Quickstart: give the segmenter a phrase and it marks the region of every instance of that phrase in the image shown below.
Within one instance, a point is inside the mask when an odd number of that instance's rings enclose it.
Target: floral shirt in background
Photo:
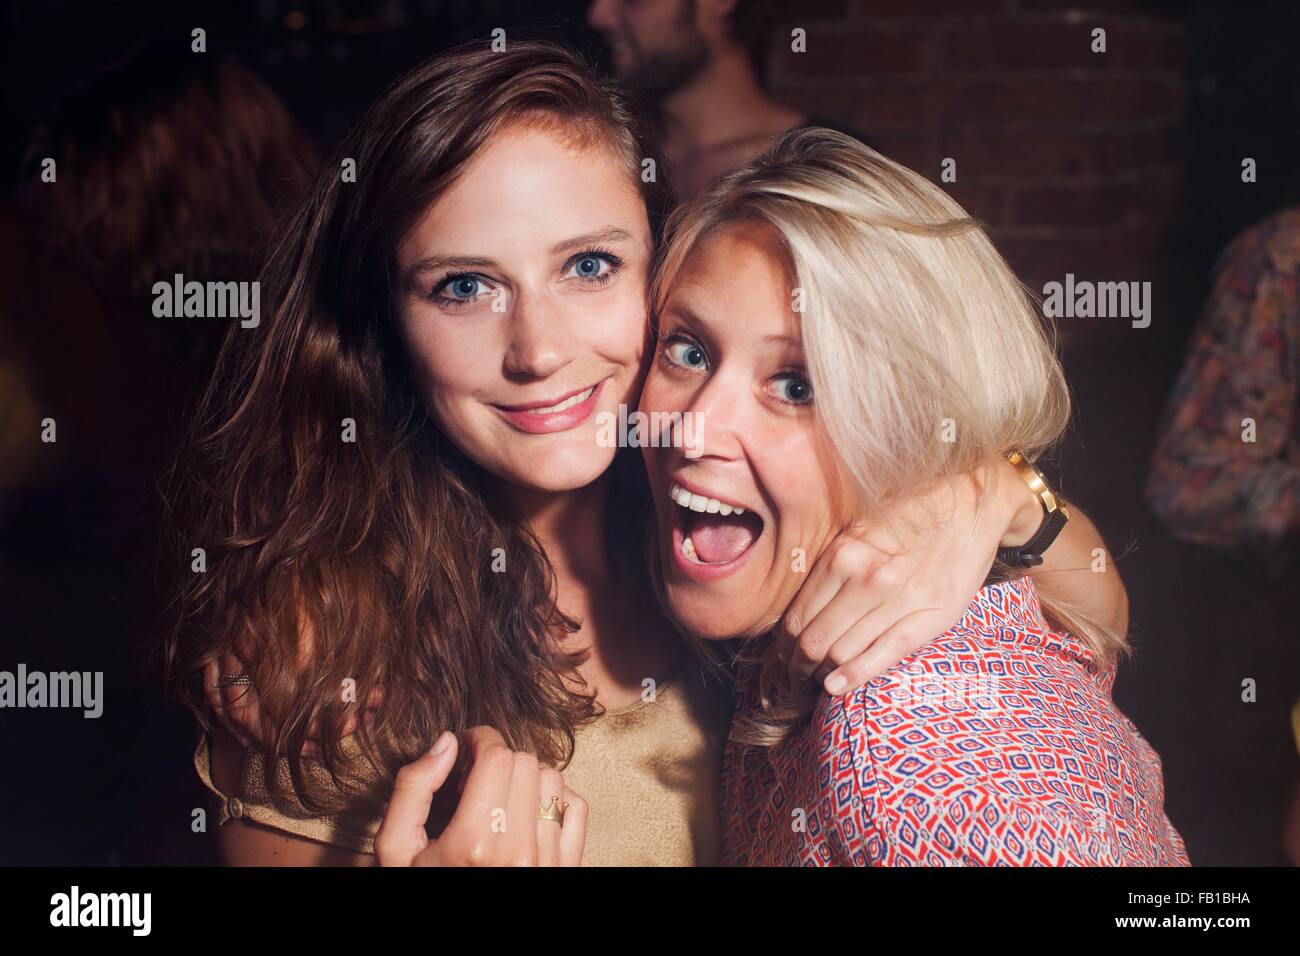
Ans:
[[[1293,533],[1300,510],[1300,322],[1300,207],[1273,216],[1238,236],[1222,256],[1213,291],[1192,338],[1187,357],[1165,412],[1146,489],[1149,502],[1177,538],[1217,546],[1275,553]]]

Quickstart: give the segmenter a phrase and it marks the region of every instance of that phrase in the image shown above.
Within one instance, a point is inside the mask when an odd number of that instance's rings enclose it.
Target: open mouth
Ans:
[[[676,505],[673,516],[673,546],[678,565],[689,574],[696,570],[722,572],[733,570],[761,536],[764,522],[758,514],[739,505],[694,492],[673,481],[669,487],[669,496]]]

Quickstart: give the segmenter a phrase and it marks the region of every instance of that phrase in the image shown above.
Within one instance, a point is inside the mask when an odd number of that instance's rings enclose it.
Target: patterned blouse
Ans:
[[[763,866],[1063,865],[1144,866],[1188,865],[1184,843],[1163,812],[1163,784],[1159,757],[1110,699],[1115,668],[1096,666],[1094,655],[1070,636],[1052,631],[1044,621],[1033,584],[1025,577],[983,588],[958,625],[851,695],[822,698],[810,722],[773,749],[728,743],[723,766],[723,861],[730,865]],[[754,713],[753,667],[739,676],[738,712]]]
[[[1176,537],[1211,545],[1275,553],[1300,524],[1300,339],[1300,207],[1282,212],[1242,233],[1223,254],[1212,294],[1192,338],[1188,355],[1166,409],[1147,485],[1148,500]]]

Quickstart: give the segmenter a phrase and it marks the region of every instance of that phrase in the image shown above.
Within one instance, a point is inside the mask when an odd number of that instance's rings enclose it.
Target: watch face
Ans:
[[[1037,484],[1035,488],[1042,501],[1045,512],[1050,514],[1059,513],[1068,519],[1069,515],[1062,500],[1054,491],[1041,472],[1034,465],[1029,465],[1037,479]]]
[[[1034,494],[1038,496],[1046,513],[1050,514],[1058,509],[1059,503],[1041,472],[1031,463],[1022,457],[1017,456],[1013,463]]]
[[[1039,499],[1047,516],[1059,514],[1067,521],[1070,517],[1063,500],[1056,494],[1039,469],[1018,452],[1012,452],[1008,459]]]

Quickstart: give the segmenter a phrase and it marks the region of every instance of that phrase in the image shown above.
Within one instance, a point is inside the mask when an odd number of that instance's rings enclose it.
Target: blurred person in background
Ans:
[[[255,280],[256,256],[279,204],[304,184],[315,154],[275,95],[233,57],[167,51],[160,45],[145,45],[126,59],[94,73],[61,99],[38,127],[27,150],[16,208],[0,215],[0,230],[14,247],[0,268],[0,316],[10,334],[25,340],[37,391],[60,398],[46,413],[76,428],[76,444],[104,468],[153,463],[165,444],[162,434],[181,422],[183,408],[206,366],[194,364],[215,348],[227,320],[155,317],[151,305],[153,283],[182,273],[187,280]],[[40,445],[28,442],[30,456]]]
[[[187,281],[255,281],[258,250],[279,202],[297,192],[314,164],[314,151],[278,98],[236,59],[216,53],[192,54],[187,39],[172,54],[152,43],[93,73],[50,107],[30,138],[14,200],[0,202],[0,578],[0,605],[6,608],[4,656],[34,668],[103,671],[109,698],[104,717],[70,738],[48,719],[0,738],[0,761],[6,766],[45,767],[42,785],[9,793],[7,815],[24,821],[24,833],[6,837],[3,856],[10,862],[139,861],[185,858],[190,842],[169,850],[156,836],[134,841],[130,830],[156,824],[157,801],[168,796],[167,766],[155,759],[135,762],[121,744],[124,726],[137,747],[157,753],[157,738],[182,727],[157,708],[155,696],[130,692],[152,688],[134,651],[159,611],[154,566],[154,474],[166,460],[232,318],[157,317],[151,286],[181,273]],[[107,834],[79,809],[88,799],[121,823]],[[67,838],[56,848],[38,836],[56,827]]]
[[[1296,560],[1300,550],[1300,263],[1300,208],[1289,208],[1240,233],[1221,256],[1212,293],[1197,326],[1163,418],[1147,484],[1147,499],[1174,537],[1235,554],[1242,559],[1242,600],[1234,601],[1224,628],[1251,648],[1253,672],[1234,676],[1259,679],[1258,703],[1270,728],[1277,727],[1278,759],[1296,760],[1289,738],[1287,712],[1300,693],[1296,622],[1300,615],[1300,572]],[[1293,862],[1300,864],[1300,790],[1296,789],[1282,842]]]
[[[837,129],[867,143],[866,137],[825,118],[812,116],[779,103],[763,86],[762,56],[768,49],[774,6],[769,0],[594,0],[588,11],[588,24],[610,44],[616,77],[644,90],[661,105],[665,152],[673,169],[673,183],[679,199],[687,198],[716,176],[742,164],[766,150],[779,135],[795,127],[816,126]]]

